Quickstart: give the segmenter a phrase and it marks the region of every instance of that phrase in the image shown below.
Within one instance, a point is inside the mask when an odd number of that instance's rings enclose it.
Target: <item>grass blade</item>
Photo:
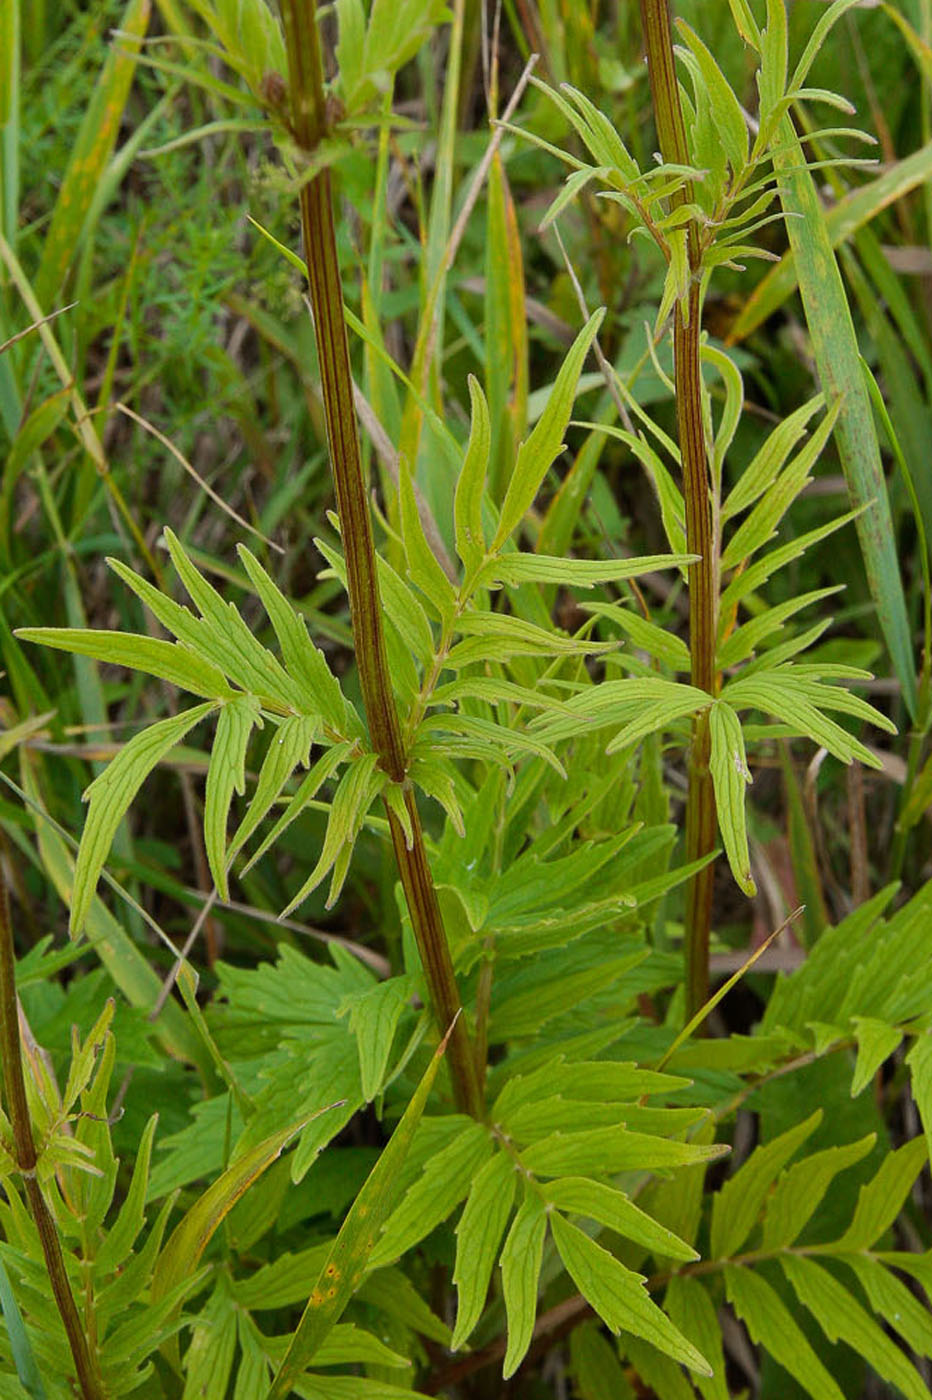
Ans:
[[[865,508],[857,519],[857,529],[869,587],[877,608],[879,621],[910,717],[915,717],[917,704],[917,675],[888,498],[869,395],[862,374],[857,340],[839,269],[834,256],[828,223],[789,115],[781,120],[778,149],[774,155],[784,213],[799,216],[787,219],[788,233],[820,380],[828,402],[842,401],[834,432],[852,506]],[[931,148],[926,157],[928,168],[932,168]]]

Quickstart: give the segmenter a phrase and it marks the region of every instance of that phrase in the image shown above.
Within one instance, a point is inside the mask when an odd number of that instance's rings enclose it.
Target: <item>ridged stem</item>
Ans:
[[[698,233],[694,222],[689,222],[687,234],[691,279],[687,298],[676,305],[674,316],[674,369],[678,434],[682,465],[688,551],[700,557],[689,569],[691,684],[714,695],[716,690],[715,651],[717,622],[715,552],[709,491],[709,478],[702,412],[700,352],[701,313]],[[690,165],[690,159],[675,67],[669,0],[639,0],[655,118],[662,159],[669,164]],[[699,860],[714,850],[717,832],[714,792],[709,764],[711,746],[707,710],[694,718],[689,758],[686,815],[686,860]],[[686,893],[685,951],[686,1017],[691,1019],[708,999],[708,964],[714,865],[709,863],[689,880]],[[692,201],[693,191],[687,183],[672,197],[677,206]]]
[[[305,253],[337,507],[340,519],[356,659],[371,741],[382,767],[392,781],[402,786],[412,837],[409,847],[396,815],[386,806],[394,849],[435,1017],[445,1033],[461,1008],[453,965],[427,857],[418,810],[406,778],[407,760],[387,663],[377,565],[357,429],[336,242],[330,172],[326,168],[302,186],[300,198]],[[303,152],[312,156],[328,130],[315,0],[281,0],[288,54],[291,133]],[[463,1017],[457,1018],[447,1051],[458,1108],[476,1117],[483,1115],[479,1071]]]
[[[89,1350],[85,1331],[71,1290],[57,1227],[37,1179],[37,1157],[24,1080],[15,983],[15,962],[10,907],[5,880],[0,870],[0,1049],[5,1099],[13,1134],[13,1154],[22,1176],[30,1211],[37,1230],[53,1295],[68,1339],[80,1392],[85,1400],[103,1400],[104,1394],[101,1377]]]

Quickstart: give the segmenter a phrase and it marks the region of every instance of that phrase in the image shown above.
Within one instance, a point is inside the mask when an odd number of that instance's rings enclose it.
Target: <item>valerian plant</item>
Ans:
[[[896,727],[850,687],[870,678],[818,648],[826,617],[797,631],[795,618],[831,596],[833,585],[767,606],[765,589],[776,575],[855,517],[903,695],[923,724],[929,655],[917,690],[883,482],[850,469],[853,509],[788,540],[774,541],[833,436],[850,431],[852,406],[819,364],[823,388],[741,457],[745,386],[737,359],[702,333],[705,296],[716,271],[768,253],[763,228],[786,215],[803,285],[813,286],[817,234],[792,235],[815,166],[851,165],[843,157],[806,161],[790,112],[799,103],[845,108],[844,99],[806,85],[818,50],[852,0],[837,0],[820,19],[793,71],[782,0],[768,0],[762,29],[744,0],[730,0],[737,30],[757,66],[758,109],[750,120],[707,44],[687,25],[675,50],[666,3],[642,0],[643,31],[661,159],[637,161],[610,118],[585,91],[533,80],[538,105],[523,123],[497,124],[487,168],[504,230],[513,212],[499,152],[504,130],[515,131],[573,168],[545,226],[587,194],[618,205],[628,234],[646,237],[663,263],[649,356],[675,407],[676,438],[632,391],[630,379],[601,352],[602,310],[587,316],[531,418],[516,369],[513,394],[470,376],[468,431],[457,433],[437,410],[441,289],[456,247],[441,207],[425,255],[422,322],[409,376],[390,360],[369,302],[357,321],[375,383],[375,363],[397,376],[408,394],[384,476],[385,544],[377,550],[344,316],[333,181],[361,133],[376,127],[381,153],[400,68],[449,18],[441,6],[337,0],[337,69],[329,83],[314,6],[282,0],[282,26],[261,0],[191,5],[209,36],[183,28],[172,71],[245,108],[261,103],[298,199],[336,511],[318,542],[329,576],[346,589],[358,677],[358,701],[268,567],[244,545],[242,579],[261,608],[238,607],[208,579],[191,546],[164,529],[167,552],[189,603],[178,603],[162,582],[111,558],[112,570],[169,637],[85,628],[20,628],[18,637],[160,679],[196,702],[148,725],[123,745],[87,789],[88,812],[72,874],[62,880],[73,933],[106,944],[113,921],[97,892],[117,832],[150,773],[198,731],[212,724],[203,804],[204,851],[217,898],[321,811],[326,816],[319,846],[299,840],[288,917],[325,882],[327,909],[340,897],[365,832],[392,849],[400,934],[378,972],[336,941],[328,962],[282,944],[273,963],[216,966],[217,995],[202,1009],[186,953],[177,960],[186,1013],[172,1051],[197,1066],[205,1093],[188,1120],[161,1142],[149,1120],[118,1208],[107,1094],[115,1056],[108,1008],[84,1044],[78,1038],[62,1092],[37,1053],[23,1078],[12,969],[13,929],[3,920],[5,1117],[0,1118],[0,1394],[412,1397],[469,1392],[470,1377],[494,1363],[507,1380],[551,1339],[571,1333],[569,1361],[579,1395],[729,1395],[719,1310],[728,1307],[761,1350],[815,1400],[839,1400],[822,1344],[841,1341],[905,1396],[929,1393],[909,1355],[932,1356],[928,1316],[912,1285],[932,1290],[932,1250],[893,1247],[932,1132],[930,892],[888,913],[890,888],[825,931],[748,1035],[693,1037],[708,1005],[712,879],[719,842],[745,895],[755,893],[745,796],[757,754],[773,740],[808,739],[844,763],[881,760],[858,732]],[[596,351],[613,408],[604,421],[577,420],[596,443],[620,442],[642,468],[655,496],[670,552],[618,559],[547,551],[559,522],[537,503],[571,427],[586,358]],[[894,1147],[878,1114],[876,1128],[840,1138],[810,1098],[859,1096],[899,1054],[926,1131]],[[689,643],[651,617],[637,581],[657,573],[689,597]],[[663,773],[686,758],[685,842],[679,847]],[[735,1114],[760,1113],[762,1140],[728,1164]],[[337,1140],[371,1106],[379,1149]],[[196,65],[201,47],[249,86],[251,98]],[[463,5],[454,7],[449,44],[452,70],[465,53]],[[669,910],[684,905],[685,972],[671,943]],[[551,615],[557,589],[576,599],[570,627]],[[563,145],[533,127],[547,111],[562,121]],[[441,131],[454,134],[455,81],[444,98]],[[657,348],[671,320],[673,380]],[[810,132],[807,147],[859,133]],[[439,510],[439,460],[451,488]]]

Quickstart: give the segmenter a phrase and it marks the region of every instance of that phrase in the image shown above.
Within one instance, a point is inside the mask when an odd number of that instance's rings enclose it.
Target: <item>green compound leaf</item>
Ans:
[[[438,561],[426,538],[418,509],[411,472],[406,460],[402,457],[400,461],[399,497],[403,540],[410,579],[433,604],[442,619],[446,620],[452,616],[456,595],[453,585]]]
[[[835,1277],[811,1258],[790,1255],[780,1258],[781,1266],[799,1301],[814,1317],[830,1342],[844,1341],[856,1351],[879,1375],[893,1384],[910,1400],[928,1400],[928,1391],[917,1373],[900,1349]]]
[[[211,751],[206,783],[204,817],[205,849],[211,873],[221,899],[229,900],[226,851],[228,817],[234,791],[241,796],[245,793],[245,763],[248,744],[254,726],[262,723],[258,703],[249,695],[224,704],[219,713],[216,734]]]
[[[578,1289],[614,1333],[628,1332],[645,1340],[662,1352],[701,1374],[711,1374],[711,1369],[703,1356],[679,1331],[658,1306],[653,1303],[643,1286],[646,1279],[624,1267],[614,1256],[557,1213],[550,1216],[551,1230],[561,1258]]]
[[[871,1181],[861,1187],[854,1216],[843,1236],[830,1247],[832,1253],[843,1253],[868,1249],[889,1229],[898,1216],[919,1172],[925,1164],[928,1154],[924,1138],[915,1138],[887,1156]]]
[[[544,1198],[559,1210],[585,1216],[669,1259],[692,1261],[700,1257],[695,1250],[637,1206],[621,1190],[581,1177],[568,1177],[548,1184],[543,1190]]]
[[[716,1259],[734,1256],[747,1239],[757,1220],[765,1200],[779,1172],[803,1143],[818,1127],[822,1119],[822,1111],[818,1110],[810,1117],[770,1142],[755,1149],[746,1162],[716,1193],[713,1204],[711,1225],[710,1256]]]
[[[574,342],[560,370],[540,419],[518,451],[515,467],[503,502],[500,520],[492,546],[493,551],[499,550],[516,528],[533,502],[548,470],[563,447],[563,436],[569,421],[583,363],[604,317],[604,310],[593,314]]]
[[[98,879],[121,821],[146,778],[155,767],[197,723],[216,708],[216,702],[207,702],[182,713],[160,721],[133,737],[86,790],[89,807],[76,861],[70,927],[76,935],[82,928],[96,890]]]
[[[498,1152],[479,1171],[471,1188],[457,1230],[457,1251],[453,1277],[458,1294],[457,1317],[451,1347],[455,1351],[469,1338],[481,1315],[502,1236],[510,1216],[517,1183],[517,1165],[505,1152]]]
[[[311,716],[302,715],[285,718],[271,737],[268,749],[262,764],[253,794],[241,823],[230,843],[228,857],[231,861],[267,815],[280,795],[286,782],[297,767],[308,768],[311,747],[318,733],[319,720]]]
[[[932,1033],[926,1031],[917,1038],[909,1052],[906,1061],[911,1073],[911,1089],[923,1126],[930,1156],[932,1158]]]
[[[785,1171],[778,1182],[769,1201],[764,1222],[762,1247],[767,1252],[780,1250],[794,1243],[822,1201],[834,1178],[842,1171],[863,1159],[873,1149],[877,1135],[872,1133],[858,1141],[844,1146],[833,1146],[811,1155]]]
[[[17,630],[15,634],[18,638],[149,674],[165,680],[193,694],[213,698],[231,698],[234,693],[222,671],[211,662],[174,643],[128,633],[89,629],[53,628],[26,628]]]
[[[526,1354],[532,1338],[537,1306],[537,1295],[547,1223],[543,1202],[535,1196],[528,1196],[517,1213],[507,1237],[501,1257],[502,1282],[507,1321],[507,1348],[503,1366],[503,1378],[507,1379],[515,1372]]]
[[[258,561],[244,545],[238,545],[238,554],[273,627],[287,672],[299,685],[303,706],[311,716],[318,714],[341,735],[345,732],[355,737],[362,737],[363,730],[358,718],[345,701],[338,682],[331,672],[322,653],[311,641],[304,621]]]
[[[737,1315],[745,1324],[753,1341],[763,1347],[773,1359],[786,1369],[814,1400],[846,1400],[837,1384],[821,1362],[780,1296],[767,1281],[752,1269],[728,1265],[724,1271],[727,1297]]]
[[[477,379],[470,374],[468,381],[471,403],[471,425],[468,446],[457,482],[454,501],[455,542],[457,551],[468,573],[476,569],[485,557],[486,546],[482,523],[482,503],[489,463],[491,444],[491,429],[488,403]]]
[[[463,1118],[461,1129],[453,1141],[432,1157],[390,1218],[373,1252],[372,1265],[376,1267],[392,1262],[426,1235],[446,1218],[468,1193],[475,1175],[493,1151],[487,1131],[477,1124]]]
[[[881,1066],[898,1049],[903,1037],[902,1031],[886,1022],[872,1017],[853,1017],[852,1022],[857,1042],[857,1058],[851,1088],[851,1096],[856,1098],[871,1081]]]
[[[748,132],[741,105],[717,64],[712,54],[696,33],[682,20],[678,20],[677,27],[685,39],[697,62],[707,90],[712,119],[733,171],[737,175],[743,170],[748,158]]]
[[[683,1274],[676,1274],[669,1283],[664,1299],[664,1309],[679,1328],[699,1349],[714,1369],[711,1377],[695,1377],[694,1383],[704,1400],[731,1400],[726,1378],[721,1328],[716,1310],[707,1290],[700,1281]]]
[[[725,701],[717,700],[710,707],[711,768],[719,826],[732,873],[741,890],[750,897],[756,894],[756,885],[751,875],[745,807],[745,788],[751,782],[740,721],[736,713]]]

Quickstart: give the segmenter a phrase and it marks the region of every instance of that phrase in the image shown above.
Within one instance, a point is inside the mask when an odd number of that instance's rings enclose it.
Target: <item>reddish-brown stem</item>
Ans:
[[[689,569],[691,681],[695,686],[714,696],[716,689],[715,655],[717,621],[715,559],[706,446],[703,427],[700,356],[701,302],[698,276],[700,253],[697,227],[691,220],[687,232],[691,279],[687,296],[677,304],[674,315],[674,362],[678,434],[682,465],[688,551],[700,557]],[[690,162],[675,66],[669,0],[640,0],[642,21],[656,125],[662,156],[666,162],[683,166]],[[707,710],[694,719],[689,760],[686,817],[686,855],[689,862],[703,859],[715,848],[717,831],[714,792],[709,764],[711,743]],[[686,1018],[694,1016],[708,999],[708,961],[714,867],[710,862],[690,878],[686,894],[685,949]],[[673,196],[677,206],[692,201],[692,189],[687,183]]]
[[[5,1100],[13,1134],[13,1154],[22,1176],[29,1207],[39,1238],[52,1291],[67,1337],[81,1394],[85,1400],[104,1400],[102,1380],[88,1346],[86,1335],[72,1293],[56,1224],[43,1194],[36,1175],[37,1157],[24,1080],[15,983],[15,962],[9,900],[4,877],[0,870],[0,1049]]]
[[[388,669],[376,557],[359,444],[336,242],[330,170],[324,169],[302,186],[300,198],[305,252],[334,485],[342,535],[356,659],[371,741],[381,766],[393,782],[402,786],[412,836],[409,848],[397,816],[386,806],[399,871],[434,1011],[443,1033],[455,1022],[448,1049],[455,1096],[461,1110],[481,1118],[482,1093],[471,1041],[463,1017],[456,1018],[461,1005],[450,952],[427,858],[418,810],[406,779],[407,759]],[[313,156],[326,133],[327,123],[315,4],[307,0],[282,0],[289,68],[289,90],[292,134],[304,153]]]

